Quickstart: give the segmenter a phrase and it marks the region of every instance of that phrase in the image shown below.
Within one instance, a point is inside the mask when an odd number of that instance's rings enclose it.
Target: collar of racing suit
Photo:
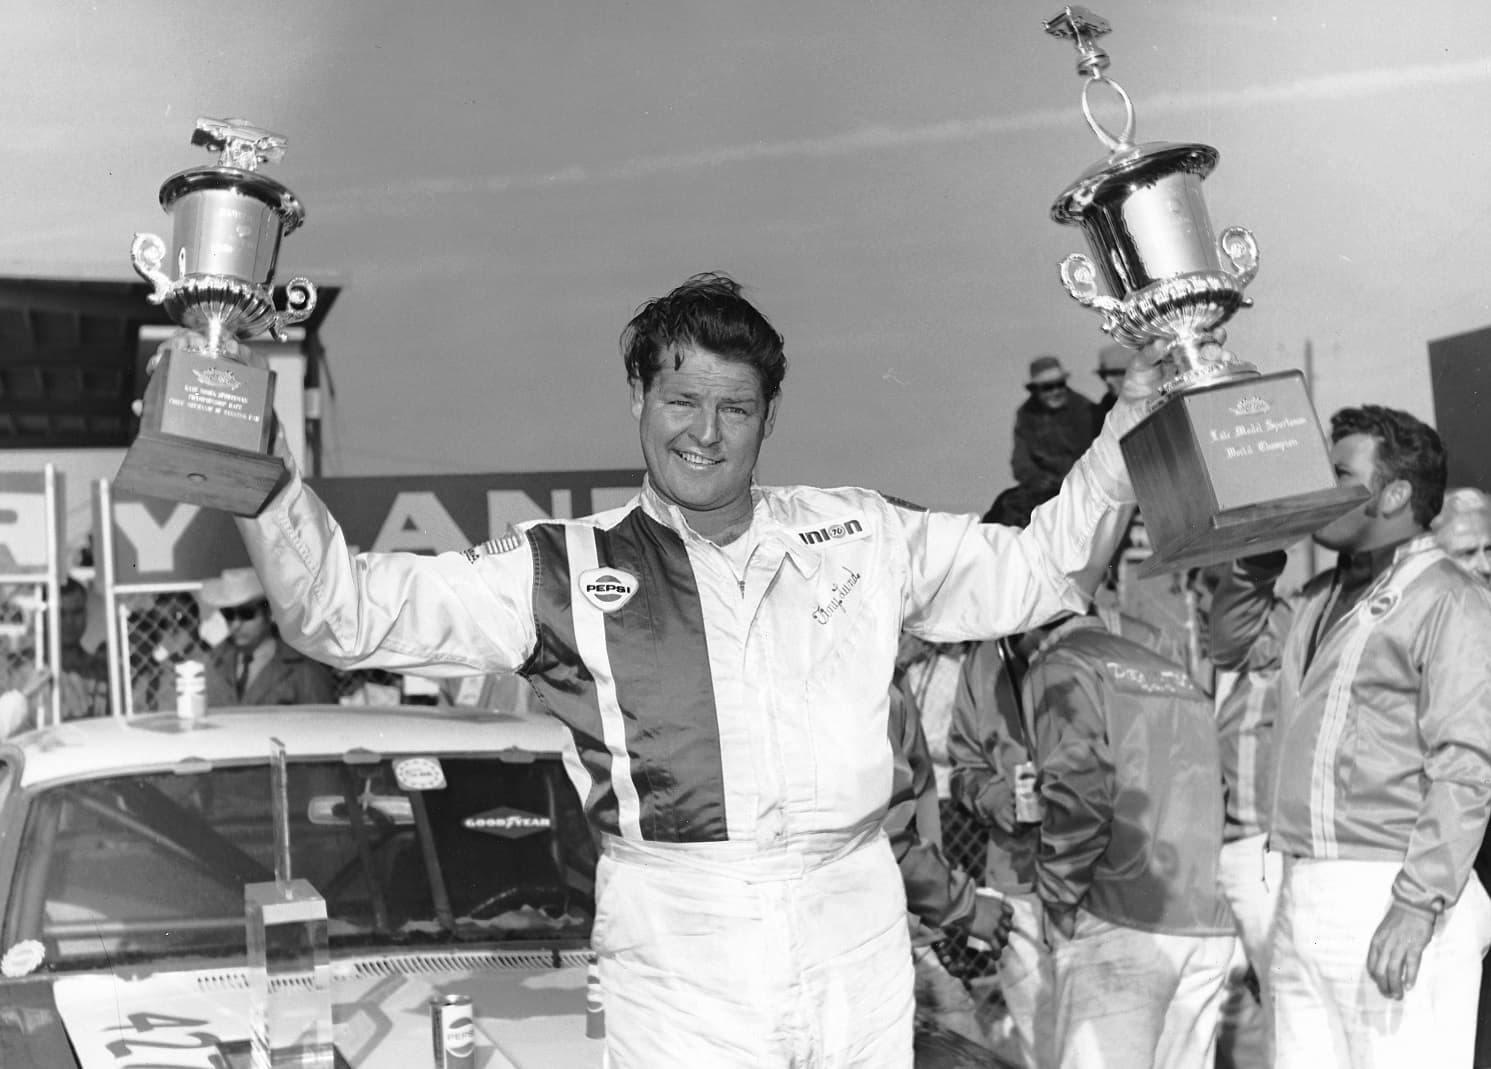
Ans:
[[[778,544],[802,575],[811,576],[822,567],[822,555],[808,551],[774,513],[771,496],[752,479],[753,515],[751,525],[739,537],[752,540],[756,545],[770,542]],[[719,549],[693,529],[678,506],[664,499],[651,484],[650,477],[645,476],[639,500],[648,516],[675,531],[687,543],[701,543]]]

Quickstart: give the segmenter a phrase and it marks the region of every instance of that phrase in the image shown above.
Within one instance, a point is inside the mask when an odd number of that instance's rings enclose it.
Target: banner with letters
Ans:
[[[505,533],[510,525],[531,519],[578,517],[626,503],[642,486],[642,468],[570,471],[424,476],[333,477],[307,480],[337,518],[350,544],[360,550],[434,552],[464,549]],[[94,549],[113,543],[113,581],[118,588],[194,583],[249,562],[232,517],[220,512],[148,498],[118,494],[107,509],[96,507]],[[105,522],[112,524],[107,539],[100,525]]]

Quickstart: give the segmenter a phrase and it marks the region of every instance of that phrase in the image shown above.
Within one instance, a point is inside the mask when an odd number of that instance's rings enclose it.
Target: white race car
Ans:
[[[588,941],[593,913],[594,845],[562,763],[563,730],[551,722],[467,709],[288,707],[214,710],[196,721],[160,715],[69,722],[0,743],[0,1062],[4,1069],[155,1069],[233,1069],[251,1064],[244,887],[274,881],[276,848],[271,800],[270,739],[281,739],[286,751],[290,876],[308,881],[327,903],[336,1065],[404,1069],[431,1065],[430,998],[468,995],[475,1013],[475,1066],[555,1069],[602,1065],[599,1013],[586,1014]]]

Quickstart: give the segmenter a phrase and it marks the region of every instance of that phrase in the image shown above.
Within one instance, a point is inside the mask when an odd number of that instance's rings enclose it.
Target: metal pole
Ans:
[[[127,655],[127,649],[122,647],[118,613],[118,602],[116,590],[116,569],[111,489],[108,479],[99,479],[95,485],[95,514],[99,524],[100,545],[95,548],[95,572],[102,580],[105,605],[106,631],[106,646],[109,668],[110,706],[114,716],[123,717],[123,683],[124,667],[120,658]]]
[[[60,600],[64,564],[61,553],[59,532],[60,516],[55,465],[47,463],[43,470],[44,507],[47,519],[46,546],[46,568],[47,644],[47,656],[53,671],[50,689],[50,708],[53,725],[62,723]]]

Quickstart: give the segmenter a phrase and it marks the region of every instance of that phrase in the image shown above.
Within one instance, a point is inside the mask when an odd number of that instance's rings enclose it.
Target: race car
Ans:
[[[563,729],[549,720],[488,711],[410,707],[279,706],[215,710],[197,719],[165,714],[72,721],[0,742],[0,1066],[4,1069],[248,1069],[253,1060],[246,899],[281,880],[304,880],[325,902],[334,1065],[356,1069],[414,1069],[432,1064],[431,1000],[469,997],[474,1023],[468,1063],[481,1069],[568,1069],[603,1065],[604,995],[587,979],[597,850],[563,765]],[[916,1036],[916,1069],[1008,1065],[981,1047],[921,1021]],[[284,748],[284,847],[276,844],[273,740]]]
[[[431,1065],[430,999],[465,995],[474,1013],[472,1064],[489,1069],[560,1069],[603,1064],[596,991],[587,1013],[587,972],[596,850],[562,763],[562,729],[547,721],[468,709],[293,707],[215,710],[200,719],[171,714],[73,721],[0,743],[0,1064],[9,1069],[185,1067],[231,1069],[251,1064],[245,890],[303,879],[325,902],[335,1064],[374,1069]],[[278,872],[271,762],[274,738],[283,745],[288,872]]]

